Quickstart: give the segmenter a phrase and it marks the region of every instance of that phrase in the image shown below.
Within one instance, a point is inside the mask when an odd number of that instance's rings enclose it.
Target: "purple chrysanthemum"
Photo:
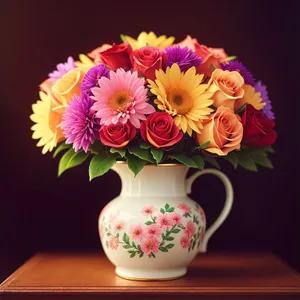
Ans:
[[[233,60],[233,61],[222,63],[221,66],[222,70],[234,71],[238,71],[244,79],[246,85],[247,84],[253,86],[255,85],[255,80],[253,76],[249,70],[239,61],[237,60]]]
[[[191,50],[187,47],[182,48],[179,46],[170,46],[165,49],[167,56],[166,67],[171,66],[175,63],[179,65],[181,71],[185,71],[194,66],[196,67],[197,66],[202,62],[202,58],[197,55]]]
[[[258,81],[255,85],[254,87],[256,92],[259,92],[261,95],[262,100],[266,103],[266,104],[263,109],[263,113],[267,116],[268,119],[273,120],[275,119],[275,116],[272,110],[272,106],[271,101],[268,96],[268,94],[267,87],[263,85],[261,81]]]
[[[90,145],[95,141],[98,136],[100,128],[100,119],[95,117],[95,113],[91,108],[94,102],[88,95],[82,95],[79,97],[74,95],[62,117],[63,119],[61,126],[64,134],[67,139],[66,144],[72,144],[75,152],[79,151],[82,148],[86,153],[88,150]]]
[[[75,62],[73,58],[70,56],[67,61],[68,62],[58,64],[56,67],[57,67],[57,70],[55,70],[51,73],[48,74],[49,78],[50,78],[56,81],[57,80],[59,79],[65,74],[69,71],[75,68],[76,68]]]
[[[110,70],[110,69],[107,68],[105,64],[100,64],[96,66],[91,68],[85,75],[81,84],[81,93],[85,93],[89,95],[92,95],[91,90],[93,87],[97,86],[98,82],[99,79],[103,76],[110,78],[109,74]]]

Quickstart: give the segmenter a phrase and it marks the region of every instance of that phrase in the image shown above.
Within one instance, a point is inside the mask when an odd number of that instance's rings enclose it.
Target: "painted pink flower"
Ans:
[[[190,237],[195,234],[196,228],[195,230],[195,226],[193,222],[193,220],[192,222],[191,220],[187,222],[186,229],[184,231],[185,234]]]
[[[150,238],[148,237],[155,238],[159,238],[161,234],[162,230],[160,226],[156,224],[151,224],[153,225],[147,226],[146,231],[147,237]]]
[[[142,241],[141,246],[141,250],[146,254],[150,254],[152,252],[156,253],[157,251],[158,253],[160,243],[156,238],[150,237],[148,237]]]
[[[135,225],[133,225],[130,230],[130,233],[131,239],[135,240],[139,239],[140,241],[143,237],[144,231],[143,227],[139,224]]]
[[[110,237],[108,243],[109,243],[109,247],[113,250],[117,250],[119,245],[119,239],[114,237]]]
[[[188,248],[190,245],[190,241],[189,236],[185,235],[183,235],[182,237],[181,235],[180,241],[181,247],[184,248]]]
[[[124,229],[124,221],[122,220],[117,221],[114,225],[114,229],[115,231],[119,231],[123,229]]]
[[[183,211],[183,214],[189,213],[191,210],[191,208],[187,205],[184,203],[180,203],[177,207]]]
[[[168,214],[159,214],[157,218],[157,222],[161,228],[166,229],[167,229],[172,226],[172,221],[169,216]]]
[[[181,224],[182,217],[178,214],[178,213],[174,212],[170,214],[169,217],[171,221],[172,225],[172,226],[176,224],[178,225]]]
[[[152,206],[146,206],[142,209],[141,213],[147,216],[152,214],[156,209]]]

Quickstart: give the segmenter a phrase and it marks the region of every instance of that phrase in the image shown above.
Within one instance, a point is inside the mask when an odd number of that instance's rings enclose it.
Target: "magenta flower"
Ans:
[[[141,213],[145,215],[145,216],[149,216],[149,215],[153,214],[153,213],[156,209],[152,206],[146,206],[142,209]]]
[[[159,214],[157,218],[157,222],[161,228],[166,229],[167,229],[172,226],[172,221],[169,216],[168,214]]]
[[[143,227],[139,224],[137,225],[133,225],[130,230],[130,235],[132,240],[141,240],[143,237],[144,231]]]
[[[95,113],[91,108],[93,104],[93,100],[86,95],[82,95],[79,97],[74,95],[68,106],[65,111],[62,117],[61,127],[66,138],[66,144],[73,144],[74,151],[76,152],[82,149],[87,152],[91,144],[95,141],[99,134],[100,126],[100,120],[96,117]]]
[[[109,125],[110,123],[117,124],[120,120],[124,125],[128,121],[136,128],[140,128],[140,120],[145,120],[146,118],[145,114],[152,114],[155,110],[153,106],[147,102],[148,100],[147,96],[148,90],[144,85],[144,78],[139,78],[137,72],[126,71],[122,69],[119,69],[115,72],[110,70],[110,79],[103,77],[98,80],[99,86],[91,89],[94,96],[90,97],[96,101],[92,108],[96,111],[96,116],[101,119],[101,124]]]
[[[184,248],[189,248],[190,244],[190,240],[188,236],[187,235],[183,235],[182,237],[181,235],[180,241],[181,247]]]
[[[160,243],[156,238],[148,237],[144,239],[141,244],[141,248],[142,252],[149,255],[152,252],[157,253],[159,249]]]
[[[150,225],[146,227],[146,231],[147,237],[155,238],[159,238],[161,234],[162,230],[162,229],[159,225],[155,224],[151,224],[153,225]]]
[[[75,68],[76,68],[75,62],[73,58],[70,56],[69,55],[67,62],[58,64],[56,67],[57,67],[57,70],[55,70],[52,72],[48,74],[49,78],[55,81],[59,79],[65,74],[69,71]]]
[[[254,87],[256,92],[260,92],[261,94],[262,101],[266,103],[266,104],[263,109],[263,113],[267,116],[268,119],[273,120],[275,119],[275,115],[273,111],[272,110],[272,104],[270,99],[269,98],[267,88],[265,85],[263,85],[261,81],[258,81],[255,85]]]

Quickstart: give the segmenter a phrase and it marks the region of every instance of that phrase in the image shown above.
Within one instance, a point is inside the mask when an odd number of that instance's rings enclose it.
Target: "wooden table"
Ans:
[[[0,299],[36,300],[41,299],[68,299],[81,300],[98,299],[153,299],[220,299],[300,299],[300,281],[299,274],[288,266],[277,257],[268,253],[245,254],[237,253],[211,253],[198,256],[191,265],[187,276],[177,280],[170,281],[142,282],[125,280],[115,275],[113,265],[100,253],[39,253],[29,260],[0,285]]]

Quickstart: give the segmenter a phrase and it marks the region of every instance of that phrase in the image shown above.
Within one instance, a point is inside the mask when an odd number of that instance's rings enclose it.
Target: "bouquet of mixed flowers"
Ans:
[[[146,164],[179,163],[195,168],[203,169],[207,162],[219,168],[218,160],[224,158],[233,164],[235,168],[239,165],[253,171],[257,170],[257,164],[272,168],[268,154],[274,151],[270,146],[275,142],[277,135],[274,129],[274,116],[266,87],[256,80],[246,67],[233,56],[228,56],[222,48],[208,48],[189,36],[178,44],[174,44],[174,37],[157,36],[152,32],[148,33],[142,32],[136,40],[128,36],[120,35],[124,43],[110,45],[105,44],[86,55],[79,55],[79,62],[69,57],[66,63],[57,64],[57,69],[49,74],[49,78],[40,85],[40,99],[32,106],[33,112],[30,119],[37,124],[32,127],[34,139],[39,139],[37,146],[43,146],[43,154],[56,148],[54,157],[62,151],[66,151],[59,162],[59,175],[66,170],[82,163],[89,159],[89,174],[91,179],[104,174],[118,161],[125,161],[136,176]]]

